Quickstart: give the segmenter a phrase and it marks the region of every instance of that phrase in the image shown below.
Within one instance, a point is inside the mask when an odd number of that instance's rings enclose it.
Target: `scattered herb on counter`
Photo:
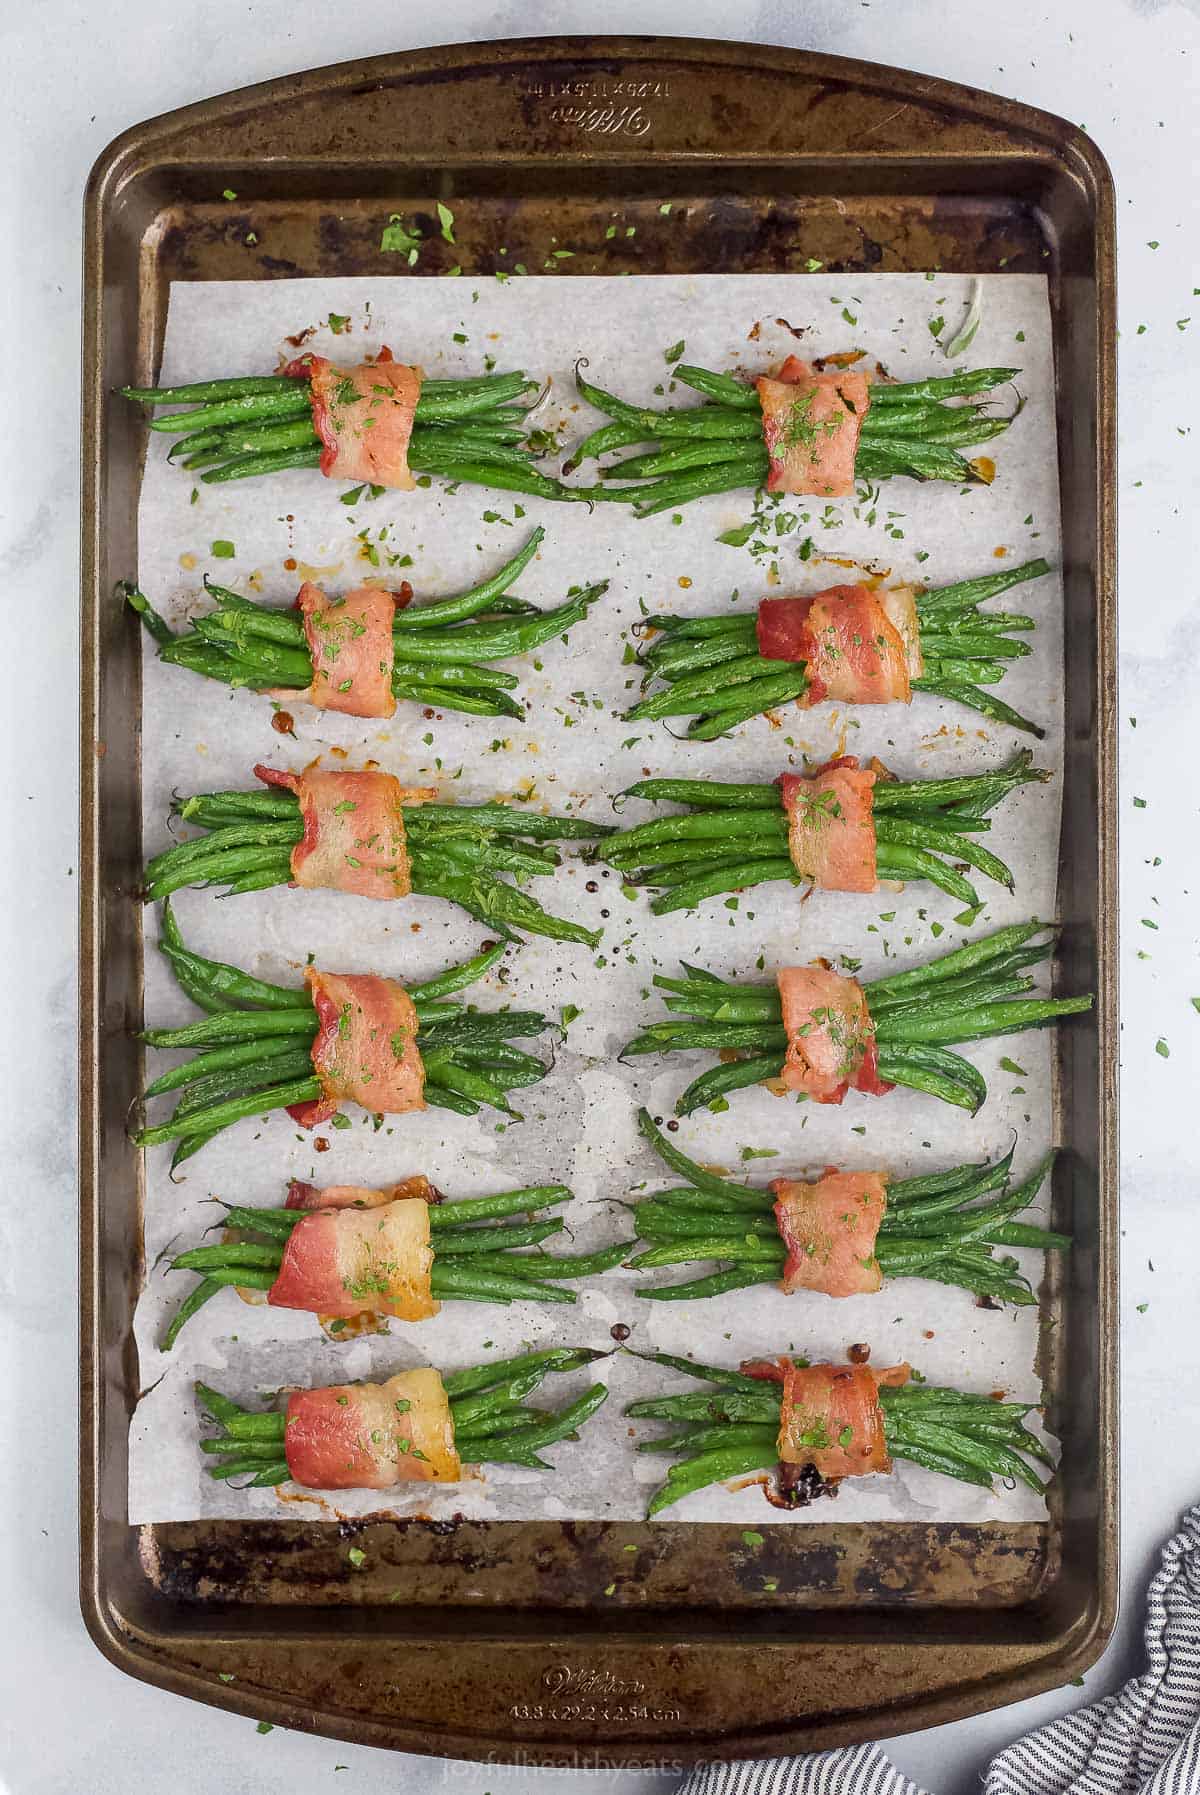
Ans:
[[[391,214],[381,236],[379,248],[381,252],[405,254],[411,266],[417,261],[422,239],[420,233],[414,228],[408,228],[401,214]]]

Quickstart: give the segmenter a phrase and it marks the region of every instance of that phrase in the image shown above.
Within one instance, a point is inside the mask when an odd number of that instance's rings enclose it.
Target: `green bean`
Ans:
[[[669,1168],[688,1180],[696,1189],[741,1208],[758,1209],[763,1206],[760,1194],[734,1181],[723,1178],[699,1165],[681,1152],[655,1124],[648,1110],[644,1106],[638,1110],[637,1120],[639,1132]]]
[[[936,423],[943,415],[941,405],[935,401],[919,401],[908,403],[893,403],[881,407],[873,406],[861,424],[860,441],[868,443],[880,437],[901,436],[923,436],[926,427]],[[967,406],[955,410],[951,416],[973,418],[979,413],[979,406]]]
[[[474,1260],[443,1262],[439,1268],[436,1258],[431,1275],[433,1295],[440,1298],[494,1302],[505,1305],[515,1300],[530,1300],[572,1303],[576,1300],[574,1293],[551,1287],[533,1286],[517,1277],[497,1272],[489,1267],[480,1267]]]
[[[209,1300],[224,1287],[218,1280],[209,1277],[201,1280],[177,1310],[168,1327],[160,1344],[160,1351],[166,1352],[172,1349],[184,1325]]]
[[[651,486],[626,488],[634,503],[635,516],[645,518],[665,510],[680,508],[695,499],[743,487],[761,485],[765,480],[768,470],[766,452],[756,450],[752,455],[714,470],[701,470],[688,474],[667,477]]]
[[[284,1242],[308,1211],[302,1210],[252,1208],[229,1204],[223,1219],[226,1227],[269,1233]]]
[[[987,1096],[986,1082],[978,1071],[959,1056],[937,1048],[910,1044],[902,1048],[881,1048],[878,1053],[878,1076],[888,1083],[920,1091],[975,1114]]]
[[[295,1078],[311,1076],[311,1059],[307,1048],[296,1049],[260,1057],[255,1063],[244,1068],[210,1074],[187,1085],[174,1113],[181,1117],[209,1107],[214,1102],[267,1086],[283,1083]]]
[[[890,845],[905,844],[921,849],[949,854],[982,872],[1009,890],[1013,889],[1013,876],[1009,868],[996,856],[978,844],[961,838],[956,832],[948,832],[933,824],[918,824],[894,817],[881,818],[877,828],[877,837]]]
[[[756,388],[732,376],[720,374],[691,364],[678,363],[672,371],[672,378],[689,386],[722,405],[758,412],[759,402]]]
[[[144,626],[153,639],[161,645],[173,641],[173,634],[168,624],[153,608],[148,600],[132,582],[121,581],[116,584],[114,595],[119,603],[126,602],[140,618]]]
[[[168,903],[163,906],[164,925],[160,948],[171,961],[184,960],[193,976],[205,980],[212,988],[242,1004],[252,1004],[266,1009],[309,1012],[313,1008],[307,992],[283,987],[256,979],[237,967],[205,959],[179,946],[169,931],[173,924],[173,914]]]
[[[676,1103],[676,1115],[685,1116],[703,1105],[710,1105],[727,1093],[780,1075],[783,1063],[780,1054],[770,1054],[718,1066],[703,1074],[689,1085]]]
[[[694,441],[674,434],[666,439],[675,446],[627,459],[601,471],[601,477],[628,480],[670,475],[698,468],[712,468],[745,461],[745,445],[741,438],[756,434],[756,426],[749,429],[734,428],[699,435]]]
[[[539,1284],[548,1279],[572,1279],[597,1275],[623,1262],[631,1243],[623,1240],[609,1247],[578,1255],[552,1255],[544,1253],[520,1254],[502,1257],[498,1253],[491,1261],[477,1256],[472,1259],[472,1269],[490,1263],[496,1270],[505,1270],[513,1275]]]
[[[397,610],[393,624],[394,634],[405,635],[411,631],[455,623],[477,615],[512,585],[532,559],[544,540],[545,530],[537,525],[519,551],[487,580],[465,592],[443,600]]]
[[[548,1421],[528,1430],[522,1430],[522,1448],[524,1452],[536,1451],[561,1439],[567,1434],[572,1433],[604,1403],[608,1396],[608,1387],[602,1384],[595,1384],[577,1400]],[[498,1462],[503,1448],[498,1441],[488,1452],[489,1461]]]
[[[719,682],[711,692],[689,695],[686,691],[681,695],[674,686],[641,702],[626,713],[627,719],[633,721],[651,720],[693,714],[699,709],[707,711],[712,719],[728,717],[738,721],[802,695],[809,683],[803,666],[794,666],[785,671],[778,671],[759,677],[752,677],[749,668],[739,676],[729,702],[697,705],[696,698],[715,697],[720,688]],[[720,733],[732,724],[723,724]]]
[[[429,980],[407,987],[409,995],[420,1009],[421,1000],[434,1001],[448,996],[481,979],[504,955],[507,950],[506,944],[499,943],[484,950],[480,955]]]
[[[642,780],[629,787],[620,796],[701,806],[715,810],[752,810],[774,812],[783,806],[778,784],[729,784],[712,781],[668,778]]]
[[[290,856],[284,850],[239,848],[201,858],[190,864],[178,864],[146,882],[145,895],[147,902],[163,899],[188,886],[223,883],[253,872],[270,872],[269,884],[286,882],[291,872]],[[198,987],[194,986],[187,993],[192,996]],[[184,968],[177,966],[177,977]]]
[[[235,1416],[244,1412],[241,1407],[210,1387],[197,1380],[193,1387],[198,1400],[204,1411],[215,1421],[222,1425]]]
[[[262,1442],[246,1441],[237,1441],[237,1449],[240,1456],[246,1459],[256,1459],[263,1463],[270,1463],[278,1459],[279,1445],[277,1440],[267,1440]],[[214,1437],[199,1441],[201,1451],[207,1454],[228,1454],[231,1449],[232,1442],[227,1438]]]
[[[664,1484],[651,1496],[647,1509],[647,1519],[691,1493],[713,1483],[771,1468],[777,1460],[777,1449],[773,1438],[769,1445],[759,1444],[713,1450],[699,1454],[672,1467]]]
[[[176,1256],[171,1263],[172,1269],[186,1269],[206,1272],[212,1270],[250,1268],[279,1269],[281,1250],[278,1244],[268,1246],[244,1242],[192,1249]]]
[[[942,400],[953,397],[966,397],[984,393],[1014,380],[1020,369],[996,367],[974,370],[962,370],[947,376],[936,376],[913,382],[894,383],[876,382],[871,387],[871,405],[909,403],[915,400]]]
[[[714,637],[721,637],[755,627],[755,619],[735,616],[701,616],[685,618],[667,614],[652,614],[642,619],[635,627],[644,631],[659,630],[670,633],[671,637],[685,640]]]
[[[208,403],[236,398],[276,394],[281,391],[279,375],[261,377],[238,377],[165,388],[147,388],[125,387],[118,389],[122,398],[154,405]]]
[[[942,697],[965,706],[991,719],[1032,735],[1040,740],[1045,738],[1046,730],[993,695],[985,693],[973,685],[947,680],[922,678],[912,681],[912,688]]]
[[[443,1228],[520,1213],[530,1212],[571,1200],[573,1194],[566,1185],[548,1185],[522,1188],[516,1191],[475,1199],[467,1199],[450,1204],[431,1206],[429,1213],[430,1226],[436,1235]]]
[[[178,433],[187,436],[219,426],[300,418],[311,413],[310,402],[306,391],[289,386],[270,392],[252,393],[213,402],[185,412],[176,412],[146,419],[147,427],[154,432]]]
[[[442,1383],[456,1413],[460,1406],[459,1399],[475,1392],[496,1387],[531,1370],[540,1369],[543,1375],[573,1370],[602,1356],[600,1352],[584,1348],[557,1347],[526,1352],[491,1364],[472,1367],[444,1376]]]
[[[1032,999],[980,1005],[958,1012],[956,1016],[912,1016],[897,1020],[887,1033],[888,1044],[901,1046],[911,1044],[939,1045],[996,1037],[1047,1024],[1063,1016],[1084,1013],[1094,1006],[1093,996],[1057,999]]]
[[[170,459],[182,448],[191,450],[179,464],[189,469],[212,464],[241,454],[320,447],[310,416],[299,416],[293,421],[290,417],[284,421],[265,424],[253,424],[241,429],[228,429],[217,433],[217,441],[210,443],[203,432],[200,437],[186,436],[171,449]]]
[[[585,616],[588,609],[607,589],[606,580],[584,588],[557,609],[536,613],[533,617],[492,624],[480,624],[470,629],[458,628],[436,636],[417,633],[405,641],[405,659],[430,665],[459,661],[499,659],[531,650],[555,635],[562,633]]]
[[[323,1094],[317,1078],[296,1080],[242,1097],[230,1099],[181,1118],[177,1114],[156,1127],[144,1127],[133,1135],[134,1144],[140,1148],[202,1133],[214,1133],[241,1119],[266,1113],[273,1109],[315,1101]]]
[[[763,681],[741,688],[741,701],[737,706],[715,710],[707,716],[696,720],[688,727],[686,739],[700,741],[715,740],[739,724],[792,700],[801,698],[808,687],[808,679],[801,668],[794,668],[791,676],[777,676],[775,681]]]
[[[882,995],[914,992],[927,985],[941,983],[967,971],[975,972],[1014,949],[1022,948],[1034,936],[1044,931],[1044,925],[1033,919],[1026,922],[1007,926],[977,941],[969,943],[921,966],[871,981],[865,988],[869,1004]],[[1042,958],[1050,951],[1048,946],[1038,958]]]
[[[563,1229],[563,1218],[555,1217],[504,1228],[487,1226],[479,1228],[445,1228],[438,1234],[437,1251],[439,1255],[456,1257],[469,1256],[482,1252],[499,1252],[518,1247],[534,1245]]]
[[[980,904],[979,895],[973,886],[955,870],[937,859],[935,854],[881,840],[876,852],[876,872],[879,879],[924,880],[933,884],[964,905],[974,909]]]
[[[931,612],[945,609],[965,611],[1026,581],[1050,573],[1050,564],[1040,556],[1026,563],[996,573],[938,588],[931,589],[920,595],[918,605],[922,617]]]
[[[145,877],[151,881],[161,872],[237,847],[248,846],[263,848],[285,843],[291,845],[302,838],[303,827],[297,814],[287,821],[267,822],[258,819],[226,824],[208,835],[173,844],[170,848],[150,859],[145,865]]]
[[[710,1297],[725,1294],[735,1290],[774,1280],[777,1268],[766,1266],[761,1269],[754,1265],[720,1272],[678,1284],[637,1290],[635,1294],[640,1298],[656,1301],[705,1300]]]
[[[651,1269],[674,1264],[716,1259],[758,1267],[766,1271],[781,1270],[785,1256],[784,1246],[778,1238],[773,1242],[755,1237],[738,1239],[723,1235],[712,1235],[705,1237],[696,1237],[677,1243],[664,1243],[650,1248],[629,1262],[636,1269]]]
[[[287,1034],[316,1035],[316,1011],[292,1010],[263,1011],[259,1012],[227,1011],[175,1029],[149,1029],[141,1031],[138,1038],[149,1045],[160,1048],[217,1047],[223,1044],[256,1041]]]

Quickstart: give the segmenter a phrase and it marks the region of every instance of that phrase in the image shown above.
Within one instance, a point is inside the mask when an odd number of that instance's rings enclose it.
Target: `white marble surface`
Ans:
[[[76,1606],[72,1148],[75,890],[76,427],[80,194],[90,163],[113,135],[139,119],[206,95],[302,67],[422,44],[543,32],[654,31],[785,42],[906,65],[1009,94],[1074,116],[1096,136],[1116,174],[1121,232],[1123,656],[1125,1318],[1124,1322],[1125,1604],[1114,1643],[1085,1686],[895,1743],[898,1764],[942,1795],[969,1791],[991,1753],[1022,1730],[1113,1687],[1136,1666],[1144,1578],[1180,1509],[1200,1493],[1200,1463],[1191,1447],[1200,1417],[1193,1322],[1200,1229],[1192,1122],[1200,1060],[1200,958],[1191,892],[1200,885],[1200,834],[1189,768],[1195,697],[1194,487],[1200,285],[1191,172],[1200,162],[1200,18],[1196,0],[1023,0],[977,8],[956,0],[751,0],[736,19],[715,0],[512,0],[495,7],[468,0],[337,9],[311,0],[207,0],[201,8],[143,0],[12,0],[0,9],[0,56],[6,102],[0,122],[0,187],[6,246],[0,336],[8,351],[9,428],[0,447],[0,569],[6,592],[9,693],[3,712],[4,815],[0,949],[11,1023],[4,1055],[7,1200],[0,1209],[0,1579],[0,1792],[4,1795],[130,1795],[169,1785],[174,1795],[307,1795],[324,1789],[558,1795],[579,1777],[420,1761],[316,1740],[178,1702],[112,1671],[85,1638]],[[639,1794],[671,1783],[629,1773],[600,1780]],[[1162,1369],[1171,1357],[1181,1364],[1164,1415]]]

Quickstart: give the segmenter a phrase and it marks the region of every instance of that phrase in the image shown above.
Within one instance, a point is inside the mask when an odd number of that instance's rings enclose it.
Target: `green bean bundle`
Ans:
[[[654,819],[622,833],[610,834],[592,853],[617,869],[626,883],[656,888],[651,909],[656,915],[696,908],[706,900],[774,881],[805,882],[789,855],[789,823],[780,783],[742,784],[652,777],[634,784],[620,796],[687,806],[687,811]],[[904,781],[878,777],[871,794],[877,880],[927,881],[973,910],[981,904],[978,892],[958,868],[965,862],[1012,891],[1013,877],[1005,862],[970,838],[990,829],[988,812],[1024,783],[1048,781],[1050,774],[1033,766],[1031,752],[1023,749],[1002,770],[957,778]],[[828,812],[827,835],[841,816],[835,804]]]
[[[434,1304],[447,1299],[510,1305],[514,1300],[573,1303],[576,1295],[556,1281],[592,1277],[620,1263],[630,1244],[623,1241],[593,1253],[553,1256],[540,1246],[566,1226],[561,1216],[539,1216],[538,1212],[572,1201],[572,1192],[563,1185],[547,1185],[452,1202],[411,1195],[406,1200],[425,1202],[433,1262],[428,1272],[429,1292]],[[296,1207],[260,1208],[227,1203],[221,1225],[229,1231],[220,1243],[180,1252],[169,1269],[193,1271],[199,1280],[175,1314],[163,1338],[162,1351],[170,1350],[186,1322],[224,1287],[269,1292],[276,1283],[293,1230],[321,1208],[315,1191],[313,1204]],[[360,1314],[370,1315],[381,1286],[405,1267],[386,1263],[381,1269],[371,1264],[351,1294],[364,1305]],[[331,1339],[354,1331],[347,1318],[335,1314],[323,1324]],[[362,1192],[361,1207],[369,1215],[383,1193]],[[398,1195],[425,1180],[394,1187]],[[317,1301],[311,1312],[322,1313],[323,1304]]]
[[[773,1473],[775,1503],[785,1507],[807,1506],[815,1497],[836,1492],[837,1478],[821,1475],[820,1458],[842,1441],[840,1431],[831,1440],[818,1423],[799,1447],[816,1457],[781,1463],[780,1450],[786,1400],[778,1382],[767,1381],[769,1362],[758,1362],[758,1376],[659,1353],[636,1355],[703,1380],[712,1387],[702,1392],[637,1401],[626,1407],[627,1416],[673,1422],[670,1433],[638,1444],[638,1451],[671,1455],[675,1462],[649,1502],[648,1518],[703,1487],[759,1472]],[[1024,1425],[1036,1405],[1007,1402],[919,1382],[877,1388],[877,1401],[882,1413],[883,1457],[868,1468],[887,1471],[889,1455],[988,1490],[997,1478],[1042,1491],[1044,1481],[1026,1460],[1054,1463],[1044,1442]],[[812,1369],[838,1374],[851,1368],[818,1365]]]
[[[488,664],[532,651],[582,621],[606,588],[605,581],[575,590],[561,606],[545,611],[504,595],[534,555],[545,534],[539,526],[515,556],[479,586],[448,598],[395,609],[392,629],[391,693],[397,701],[478,715],[523,718],[525,710],[510,694],[520,683],[516,676]],[[205,579],[205,589],[217,608],[192,620],[189,630],[176,635],[139,590],[126,582],[119,590],[159,646],[159,658],[235,688],[247,688],[305,701],[314,677],[312,654],[300,614],[257,603]]]
[[[568,817],[525,812],[501,803],[474,805],[416,802],[402,806],[411,892],[454,903],[507,938],[518,939],[520,932],[597,946],[602,932],[551,914],[518,885],[503,883],[505,873],[520,881],[551,873],[561,862],[552,842],[590,840],[611,832],[610,826]],[[175,798],[172,809],[181,819],[208,832],[172,846],[148,861],[143,878],[146,901],[160,900],[187,886],[223,885],[230,896],[288,883],[293,877],[293,852],[306,838],[300,798],[295,792],[275,787],[254,791],[220,791]],[[340,775],[347,788],[354,779],[386,779],[386,775]],[[348,796],[338,808],[354,807]]]
[[[200,1408],[220,1430],[201,1441],[201,1450],[216,1460],[205,1468],[213,1479],[247,1478],[244,1487],[274,1487],[291,1480],[307,1488],[386,1488],[402,1482],[459,1482],[462,1464],[509,1463],[546,1471],[553,1468],[540,1454],[549,1444],[578,1438],[578,1429],[604,1403],[609,1390],[599,1382],[557,1413],[526,1402],[550,1373],[567,1374],[603,1356],[593,1350],[564,1347],[531,1352],[444,1376],[432,1371],[401,1373],[384,1385],[354,1384],[294,1392],[283,1410],[249,1411],[199,1381],[195,1386]],[[328,1434],[338,1426],[345,1439],[329,1447]],[[382,1395],[389,1420],[377,1426]],[[325,1441],[311,1437],[317,1428],[325,1432]]]
[[[611,420],[575,447],[564,471],[616,450],[634,448],[637,452],[601,470],[602,485],[574,489],[579,494],[631,503],[639,518],[679,507],[707,495],[766,486],[770,469],[758,394],[753,384],[681,362],[671,377],[703,395],[701,404],[659,410],[635,405],[589,382],[576,369],[576,383],[582,398]],[[967,459],[959,450],[984,443],[1004,431],[1012,419],[987,413],[988,393],[1016,378],[1016,369],[990,368],[910,382],[874,382],[858,441],[853,476],[867,483],[900,476],[965,484],[991,483],[991,468]]]
[[[757,616],[734,613],[686,618],[672,615],[649,616],[638,627],[650,639],[639,658],[646,675],[667,682],[625,714],[634,721],[688,717],[687,739],[711,742],[744,722],[790,702],[815,703],[823,695],[805,659],[780,659],[761,652]],[[986,689],[1002,680],[1007,664],[1032,652],[1021,636],[1036,628],[1032,615],[982,612],[979,605],[1019,584],[1049,573],[1049,563],[1039,558],[1005,571],[915,594],[922,671],[910,681],[910,689],[959,704],[1003,725],[1043,738],[1045,731]]]
[[[160,945],[184,994],[207,1013],[202,1019],[178,1028],[143,1030],[139,1038],[155,1048],[194,1050],[193,1057],[161,1074],[143,1092],[143,1102],[170,1091],[184,1090],[169,1119],[133,1133],[140,1148],[177,1140],[173,1169],[221,1131],[242,1118],[321,1105],[327,1098],[312,1057],[324,1023],[308,991],[266,983],[234,966],[209,960],[187,949],[168,901],[163,907]],[[518,1120],[508,1093],[541,1080],[547,1069],[543,1061],[511,1045],[511,1039],[539,1035],[549,1026],[542,1013],[511,1010],[478,1013],[446,1000],[484,975],[507,950],[500,942],[466,963],[406,990],[417,1015],[416,1043],[398,1043],[401,1053],[414,1044],[424,1069],[423,1103],[470,1115],[486,1105]]]
[[[839,1282],[845,1268],[839,1264],[837,1225],[850,1235],[848,1254],[853,1266],[864,1266],[872,1256],[883,1278],[918,1277],[965,1289],[990,1302],[1026,1306],[1037,1300],[1012,1255],[994,1256],[996,1245],[1066,1251],[1070,1238],[1014,1219],[1035,1202],[1055,1159],[1051,1151],[1019,1186],[1009,1185],[1013,1148],[998,1160],[886,1183],[886,1203],[872,1249],[866,1241],[867,1225],[838,1184],[830,1210],[834,1222],[820,1221],[821,1247],[814,1248],[806,1274],[809,1289]],[[631,1204],[636,1231],[648,1248],[627,1263],[638,1271],[715,1261],[724,1268],[686,1282],[639,1289],[639,1296],[658,1301],[701,1299],[756,1284],[788,1282],[788,1244],[775,1193],[721,1177],[692,1162],[658,1130],[647,1110],[639,1111],[639,1129],[669,1168],[687,1182]],[[828,1288],[828,1295],[857,1294],[855,1289]],[[1002,1194],[987,1203],[978,1202],[994,1190]],[[873,1279],[858,1279],[864,1291]]]
[[[208,485],[293,470],[323,468],[323,442],[315,425],[311,382],[300,370],[295,375],[220,379],[167,388],[121,388],[122,396],[151,408],[177,404],[184,409],[147,418],[149,430],[178,436],[169,456]],[[423,380],[406,451],[407,466],[428,484],[428,476],[554,500],[568,496],[558,482],[534,468],[525,419],[537,387],[520,371],[457,379]]]
[[[721,1062],[688,1085],[677,1102],[676,1115],[684,1116],[704,1105],[723,1107],[727,1093],[783,1076],[788,1052],[799,1048],[814,1069],[827,1052],[836,1065],[829,1090],[817,1100],[839,1102],[850,1084],[877,1094],[896,1084],[920,1091],[974,1113],[988,1095],[981,1072],[948,1047],[1035,1029],[1093,1008],[1093,996],[1049,998],[1028,995],[1033,983],[1023,970],[1046,959],[1053,951],[1057,932],[1034,921],[1009,926],[918,967],[863,984],[828,972],[816,977],[836,981],[838,995],[825,997],[804,1023],[785,1028],[779,987],[728,981],[684,962],[685,978],[654,977],[669,1009],[690,1019],[651,1023],[624,1048],[622,1056],[677,1053],[702,1049],[720,1054]]]

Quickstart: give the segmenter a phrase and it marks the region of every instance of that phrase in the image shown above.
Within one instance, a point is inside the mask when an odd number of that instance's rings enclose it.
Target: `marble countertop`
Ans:
[[[145,0],[47,0],[4,13],[0,44],[7,73],[0,172],[9,247],[0,332],[9,353],[10,428],[0,446],[0,572],[22,632],[8,626],[9,664],[22,667],[4,707],[3,859],[0,943],[11,1015],[20,1018],[20,1048],[5,1055],[7,1199],[0,1211],[0,1559],[0,1792],[4,1795],[128,1795],[169,1785],[173,1795],[310,1795],[321,1790],[461,1789],[465,1795],[551,1795],[580,1786],[579,1777],[405,1758],[256,1726],[127,1680],[102,1660],[84,1633],[76,1602],[75,1432],[74,1029],[78,315],[81,189],[97,153],[127,125],[198,98],[305,67],[425,44],[532,34],[600,31],[729,37],[730,10],[712,0],[452,0],[336,10],[309,0],[215,0],[185,9]],[[1191,759],[1196,684],[1188,649],[1197,629],[1189,556],[1200,383],[1200,283],[1189,172],[1200,165],[1200,7],[1195,0],[1020,0],[983,9],[943,0],[749,0],[735,35],[890,62],[997,91],[1073,117],[1096,137],[1116,176],[1120,235],[1124,1025],[1123,1610],[1113,1643],[1084,1686],[893,1743],[899,1766],[939,1795],[966,1795],[996,1748],[1043,1720],[1112,1689],[1138,1666],[1144,1581],[1181,1509],[1200,1494],[1195,1452],[1171,1449],[1200,1426],[1200,1379],[1172,1375],[1170,1423],[1157,1396],[1166,1364],[1196,1365],[1194,1252],[1200,1253],[1200,1178],[1190,1129],[1200,1064],[1200,962],[1192,887],[1200,889],[1200,801],[1183,774]],[[674,1778],[609,1772],[599,1779],[626,1795],[674,1786]]]

